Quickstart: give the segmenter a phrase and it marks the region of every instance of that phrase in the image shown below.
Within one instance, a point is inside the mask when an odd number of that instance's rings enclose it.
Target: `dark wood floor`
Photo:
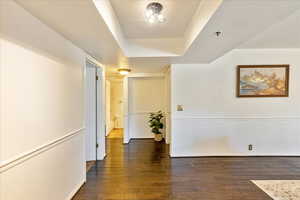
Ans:
[[[204,158],[182,158],[170,159],[168,156],[168,150],[166,145],[156,143],[151,140],[134,140],[128,145],[122,145],[121,139],[110,139],[108,142],[108,153],[105,161],[101,161],[88,172],[87,177],[87,182],[73,199],[76,200],[271,200],[271,198],[249,181],[252,180],[289,180],[300,179],[300,158],[294,157],[252,157]]]

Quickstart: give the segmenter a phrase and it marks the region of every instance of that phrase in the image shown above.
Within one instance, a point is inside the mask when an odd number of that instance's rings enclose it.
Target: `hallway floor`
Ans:
[[[73,199],[76,200],[271,200],[271,198],[249,181],[252,180],[291,180],[300,179],[300,158],[296,157],[214,157],[192,158],[169,158],[167,145],[160,143],[156,143],[152,140],[133,140],[127,145],[123,145],[121,139],[109,139],[106,159],[97,163],[87,174],[87,182]]]
[[[96,161],[87,161],[86,164],[86,172],[88,172],[94,165],[95,167]]]
[[[113,129],[109,134],[107,137],[109,139],[110,139],[121,138],[119,139],[123,138],[123,129],[121,128],[117,128],[119,129]]]

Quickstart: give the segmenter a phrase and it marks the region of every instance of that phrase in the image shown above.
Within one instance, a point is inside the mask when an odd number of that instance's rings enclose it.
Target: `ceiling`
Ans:
[[[292,15],[270,27],[264,31],[248,41],[242,44],[239,48],[246,49],[254,49],[259,48],[264,49],[269,48],[267,49],[276,48],[300,48],[300,30],[299,26],[300,14],[300,10],[299,10],[293,14]]]
[[[143,13],[149,0],[40,0],[15,0],[22,6],[45,23],[104,64],[111,66],[112,72],[115,68],[124,64],[122,60],[136,72],[145,72],[154,73],[162,71],[170,63],[207,63],[212,62],[235,48],[300,48],[299,24],[300,14],[300,0],[163,0],[159,1],[165,6],[167,19],[165,23],[150,26],[144,19]],[[220,38],[215,35],[215,31],[222,31]]]
[[[79,47],[86,51],[87,53],[96,58],[101,62],[106,63],[113,63],[118,59],[118,55],[121,51],[118,45],[104,21],[99,14],[92,1],[88,0],[22,0],[16,0],[20,5],[37,17],[42,21]]]
[[[155,57],[153,58],[129,58],[128,61],[128,67],[129,65],[132,70],[132,73],[162,73],[168,67],[170,63],[170,59],[168,58],[159,58]],[[117,70],[118,66],[111,65],[113,66],[107,66],[106,73],[107,73],[109,77],[123,77],[121,76],[120,76]]]
[[[241,44],[245,43],[274,25],[281,22],[293,14],[300,9],[300,1],[296,0],[224,0],[222,4],[218,9],[202,31],[194,41],[190,48],[186,52],[184,56],[174,58],[171,62],[178,63],[208,63],[212,62],[235,48],[239,48]],[[222,33],[220,37],[216,37],[215,32],[220,30]]]
[[[147,4],[153,1],[149,0],[110,0],[110,1],[124,33],[125,37],[130,38],[162,38],[183,37],[188,26],[198,7],[201,0],[163,0],[157,1],[164,5],[163,14],[166,18],[165,22],[161,24],[151,24],[147,23],[145,16],[145,11]]]

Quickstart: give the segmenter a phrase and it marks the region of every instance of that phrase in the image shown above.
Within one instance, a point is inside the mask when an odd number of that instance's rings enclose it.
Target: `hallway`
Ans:
[[[272,200],[300,200],[300,27],[300,0],[108,0],[0,0],[0,200]],[[159,139],[161,132],[167,143],[156,143],[153,138]],[[158,113],[156,117],[152,113]]]
[[[87,182],[72,200],[179,200],[242,200],[272,200],[249,180],[261,180],[278,179],[287,180],[300,178],[300,159],[296,157],[230,157],[176,158],[170,159],[168,155],[168,146],[161,143],[156,143],[151,140],[133,140],[127,145],[123,145],[121,139],[108,139],[107,156],[104,161],[99,161],[97,166],[93,167],[87,175]]]

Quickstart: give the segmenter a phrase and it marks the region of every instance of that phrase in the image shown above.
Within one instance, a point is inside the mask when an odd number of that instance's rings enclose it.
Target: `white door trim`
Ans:
[[[99,147],[98,145],[97,152],[97,158],[98,160],[102,160],[105,158],[106,154],[106,132],[105,128],[106,124],[106,110],[105,103],[106,105],[105,84],[105,71],[103,67],[99,66],[98,66],[97,70],[97,74],[99,78],[97,82],[97,90],[98,88],[97,97],[98,102],[97,105],[97,117],[98,121],[97,126],[97,136]]]
[[[96,67],[96,73],[98,76],[98,80],[96,81],[97,89],[97,100],[96,104],[97,110],[97,120],[96,124],[97,130],[97,141],[94,141],[96,146],[96,142],[98,143],[98,148],[96,148],[97,160],[103,160],[106,154],[105,139],[105,70],[97,61],[92,58],[88,56],[87,55],[84,70],[84,83],[86,84],[87,79],[86,75],[87,67],[87,62],[88,62]],[[87,91],[86,86],[84,87],[85,93],[85,124],[86,126],[87,122],[87,118],[86,118],[88,110],[86,105],[87,101]]]
[[[124,121],[123,127],[124,125],[124,131],[123,142],[124,144],[128,144],[130,141],[129,123],[129,119],[128,115],[129,109],[128,94],[129,90],[128,83],[129,80],[127,79],[130,77],[125,77],[123,80],[123,99],[124,105],[123,103],[124,109],[123,107]]]

